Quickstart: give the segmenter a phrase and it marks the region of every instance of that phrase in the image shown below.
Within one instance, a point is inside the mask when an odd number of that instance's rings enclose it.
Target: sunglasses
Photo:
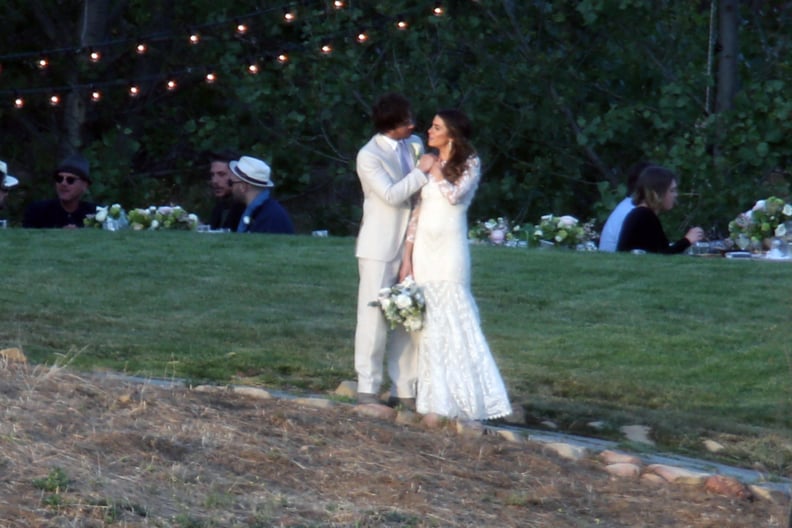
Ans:
[[[71,185],[75,183],[79,178],[75,176],[68,176],[56,175],[53,180],[57,183],[63,183],[64,181],[69,185]]]

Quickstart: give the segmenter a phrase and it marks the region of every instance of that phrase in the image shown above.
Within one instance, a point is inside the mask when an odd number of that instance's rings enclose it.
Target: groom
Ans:
[[[383,379],[383,363],[387,354],[388,373],[392,383],[391,400],[414,410],[417,378],[417,361],[409,334],[400,326],[388,336],[387,324],[379,308],[370,304],[376,300],[380,289],[392,286],[397,282],[411,206],[411,197],[427,183],[432,160],[423,161],[416,167],[416,161],[424,152],[423,142],[412,133],[415,127],[409,101],[401,95],[392,93],[382,96],[374,105],[372,111],[373,124],[378,132],[358,153],[355,165],[364,197],[362,221],[356,245],[359,273],[359,284],[355,341],[355,368],[358,376],[357,399],[359,404],[381,404],[378,395]]]

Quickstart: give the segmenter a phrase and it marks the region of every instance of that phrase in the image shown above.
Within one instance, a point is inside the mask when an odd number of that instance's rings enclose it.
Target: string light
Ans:
[[[400,30],[406,30],[409,26],[408,22],[404,19],[399,19],[396,24],[396,27]]]
[[[282,53],[277,56],[277,61],[282,64],[284,64],[288,62],[289,60],[289,58],[287,54],[286,53]]]
[[[136,85],[132,85],[128,88],[128,92],[130,96],[134,98],[135,97],[139,96],[141,92],[140,87]]]
[[[102,56],[100,51],[96,50],[91,50],[89,53],[89,60],[93,63],[97,63],[101,61]]]
[[[205,80],[208,84],[212,84],[216,82],[217,78],[216,74],[214,72],[210,72],[205,75]]]
[[[178,86],[177,82],[175,80],[171,79],[166,82],[166,90],[170,92],[175,91]]]
[[[333,49],[331,45],[329,44],[323,44],[320,49],[321,53],[327,55],[331,53],[332,53]]]
[[[249,73],[254,75],[259,73],[260,72],[260,68],[258,64],[254,63],[248,65],[247,70]]]
[[[148,45],[144,42],[140,42],[136,45],[135,50],[138,55],[143,55],[147,53],[148,51]]]
[[[42,70],[46,69],[49,65],[49,62],[47,58],[43,57],[39,59],[38,59],[36,63],[37,67]]]
[[[334,8],[338,10],[343,9],[345,6],[345,2],[342,0],[334,0],[333,5]]]
[[[362,31],[357,34],[356,39],[360,44],[367,42],[369,37],[368,36],[365,31]]]
[[[191,32],[189,36],[189,40],[190,44],[195,45],[196,45],[201,42],[201,37],[199,33],[195,32]]]
[[[49,104],[54,107],[58,106],[60,104],[61,100],[60,96],[58,94],[54,94],[50,96],[49,100]]]
[[[445,14],[445,10],[441,2],[437,2],[434,7],[433,10],[433,14],[436,16],[441,16]]]
[[[25,105],[25,100],[21,97],[16,97],[14,100],[14,104],[15,108],[20,109],[24,107]]]
[[[287,8],[284,13],[283,17],[285,22],[287,23],[291,23],[295,21],[297,17],[296,12],[288,8]]]
[[[238,23],[236,27],[236,33],[239,35],[245,35],[248,31],[249,29],[247,25],[243,23]]]
[[[95,89],[91,91],[90,97],[92,102],[99,102],[102,98],[102,93],[98,90]]]

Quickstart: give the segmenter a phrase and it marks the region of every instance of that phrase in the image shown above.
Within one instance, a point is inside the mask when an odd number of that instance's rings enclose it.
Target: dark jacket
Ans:
[[[89,202],[81,201],[77,210],[72,213],[66,212],[61,205],[59,200],[57,199],[44,200],[31,203],[27,208],[24,215],[23,223],[23,227],[28,228],[61,228],[66,226],[72,224],[79,228],[84,227],[84,220],[87,214],[96,214],[96,204]]]

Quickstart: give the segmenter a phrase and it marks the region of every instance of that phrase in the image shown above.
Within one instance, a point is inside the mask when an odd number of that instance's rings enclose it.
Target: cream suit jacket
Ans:
[[[428,176],[415,167],[407,175],[403,175],[398,153],[382,134],[376,134],[358,153],[356,163],[357,173],[360,180],[364,198],[362,219],[356,246],[356,257],[387,262],[391,261],[399,257],[402,249],[411,209],[411,196],[420,189],[428,180]],[[421,138],[413,135],[406,139],[412,155],[413,167],[416,160],[425,152]]]

